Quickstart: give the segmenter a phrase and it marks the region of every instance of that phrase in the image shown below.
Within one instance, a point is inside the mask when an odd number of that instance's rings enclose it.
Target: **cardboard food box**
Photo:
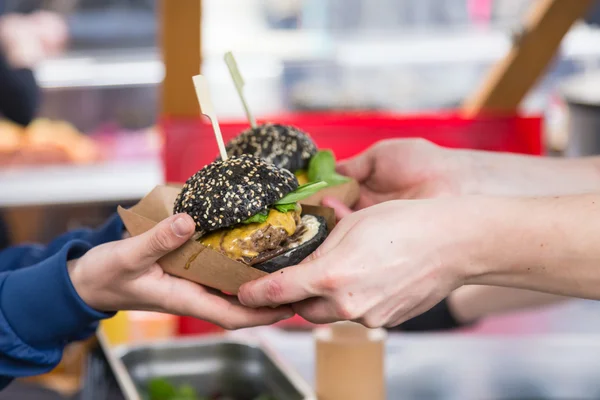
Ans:
[[[192,239],[181,247],[161,258],[158,262],[164,271],[172,275],[232,294],[237,294],[240,286],[245,283],[267,275],[267,273],[229,258],[222,254],[204,246],[200,243]],[[151,229],[161,221],[173,215],[173,207],[177,196],[181,189],[181,185],[175,184],[169,184],[156,187],[136,205],[128,209],[119,206],[118,212],[128,232],[133,236],[139,235]],[[332,209],[324,207],[307,205],[302,204],[303,213],[321,216],[325,218],[329,233],[335,225],[335,215]]]

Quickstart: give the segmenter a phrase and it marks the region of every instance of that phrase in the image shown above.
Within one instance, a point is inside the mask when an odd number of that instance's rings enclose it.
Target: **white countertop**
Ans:
[[[25,168],[12,170],[0,170],[0,207],[13,207],[39,205],[70,204],[129,201],[139,200],[155,187],[163,182],[162,166],[159,158],[132,162],[113,162],[104,164],[85,166],[54,166]]]

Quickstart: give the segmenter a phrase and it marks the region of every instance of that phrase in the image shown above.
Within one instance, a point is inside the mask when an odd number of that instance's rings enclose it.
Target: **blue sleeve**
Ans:
[[[83,302],[72,285],[66,265],[68,260],[79,258],[91,248],[101,243],[120,239],[122,234],[122,224],[119,219],[113,218],[99,230],[81,230],[69,233],[58,238],[47,246],[23,246],[8,249],[0,253],[0,390],[11,382],[15,377],[29,376],[45,373],[51,370],[60,362],[65,345],[74,340],[78,340],[93,334],[100,320],[111,317],[115,313],[103,313],[93,309]]]
[[[117,214],[114,214],[104,225],[97,229],[82,229],[71,231],[60,236],[47,245],[39,245],[31,244],[14,246],[0,252],[0,272],[14,270],[35,264],[53,255],[67,243],[73,240],[80,240],[88,243],[93,247],[105,243],[122,239],[124,228],[122,221]]]

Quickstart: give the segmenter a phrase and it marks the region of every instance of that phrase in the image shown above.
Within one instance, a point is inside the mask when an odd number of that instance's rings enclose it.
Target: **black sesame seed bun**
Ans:
[[[264,160],[248,155],[243,155],[236,157],[231,157],[225,161],[216,161],[206,166],[188,179],[177,198],[174,207],[174,213],[188,213],[196,223],[196,231],[202,235],[209,232],[234,225],[242,222],[254,215],[264,211],[270,206],[298,187],[298,182],[295,176],[286,170],[278,168]]]
[[[311,138],[304,132],[292,126],[268,123],[261,125],[254,129],[251,128],[243,132],[227,143],[226,148],[228,156],[238,156],[244,154],[249,154],[259,158],[265,159],[280,168],[284,168],[292,172],[307,168],[310,160],[317,152],[317,147]]]

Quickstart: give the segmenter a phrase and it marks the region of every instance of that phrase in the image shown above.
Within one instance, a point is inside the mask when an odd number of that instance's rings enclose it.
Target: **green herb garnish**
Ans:
[[[276,210],[282,213],[286,213],[288,212],[295,211],[297,207],[297,204],[295,203],[290,203],[288,204],[275,204],[274,207]]]
[[[193,387],[189,385],[184,385],[178,388],[177,398],[181,400],[200,400],[200,399],[197,394],[197,393]]]
[[[308,178],[310,182],[323,181],[327,183],[327,186],[333,186],[348,182],[350,179],[337,173],[335,169],[336,163],[335,156],[331,150],[320,150],[310,159],[308,170]]]
[[[149,399],[152,400],[202,400],[197,394],[194,388],[189,385],[183,385],[177,388],[165,379],[154,379],[149,382],[148,389]]]
[[[302,185],[292,192],[288,194],[281,199],[274,204],[276,205],[294,204],[299,201],[309,197],[325,187],[327,187],[327,183],[322,181],[313,182]]]
[[[268,217],[268,210],[267,210],[252,216],[246,220],[241,223],[247,224],[256,223],[263,223],[267,221]]]
[[[166,380],[164,379],[158,378],[150,381],[147,390],[149,397],[145,396],[150,400],[209,400],[209,397],[199,396],[193,387],[189,385],[184,385],[176,387]],[[275,398],[266,394],[262,394],[252,400],[275,400]],[[228,396],[211,396],[210,399],[222,399],[229,398]]]
[[[168,400],[176,395],[176,390],[174,386],[164,379],[154,379],[149,382],[148,389],[150,400]]]

